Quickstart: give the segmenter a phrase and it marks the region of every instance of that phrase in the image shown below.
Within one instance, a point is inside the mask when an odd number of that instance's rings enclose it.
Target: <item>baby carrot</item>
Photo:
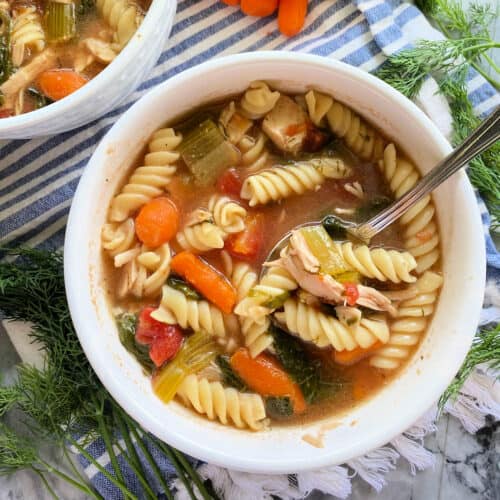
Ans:
[[[149,247],[155,248],[169,241],[177,232],[179,221],[179,214],[176,205],[168,198],[164,197],[160,197],[151,200],[142,207],[137,216],[135,221],[136,233],[139,240]]]
[[[235,6],[239,4],[240,2],[240,0],[222,0],[222,2],[230,6]]]
[[[87,83],[87,79],[75,71],[68,69],[53,69],[42,72],[38,79],[38,84],[43,94],[55,101],[62,99],[80,88]]]
[[[180,275],[210,301],[227,314],[231,313],[236,301],[236,292],[234,288],[224,276],[200,258],[189,251],[183,251],[176,255],[171,262],[171,269],[176,273]]]
[[[276,9],[278,5],[278,0],[241,0],[240,9],[247,15],[259,17],[265,17],[271,15]]]
[[[334,362],[344,365],[351,365],[356,363],[360,361],[379,348],[383,347],[383,343],[377,340],[373,345],[367,348],[358,347],[350,351],[345,350],[341,351],[333,351],[334,355]]]
[[[293,36],[300,32],[304,24],[307,11],[307,0],[280,0],[278,16],[278,24],[280,32],[286,36]]]
[[[302,413],[306,408],[306,404],[301,389],[290,377],[284,370],[276,359],[269,355],[262,353],[253,359],[246,348],[239,348],[232,356],[230,360],[231,367],[243,380],[249,388],[262,395],[267,396],[288,396],[292,400],[294,408],[294,413]]]

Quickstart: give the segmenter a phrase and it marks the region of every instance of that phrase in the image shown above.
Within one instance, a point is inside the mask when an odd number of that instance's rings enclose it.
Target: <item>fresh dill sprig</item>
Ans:
[[[17,382],[8,386],[0,386],[0,417],[14,408],[21,413],[30,433],[38,439],[60,445],[66,455],[66,444],[71,444],[92,463],[111,482],[120,490],[124,498],[133,500],[137,498],[125,483],[114,449],[120,447],[118,438],[122,438],[130,445],[121,454],[135,473],[143,488],[144,497],[152,500],[156,497],[138,460],[133,440],[146,457],[147,448],[142,439],[154,440],[131,418],[120,408],[102,385],[92,369],[81,347],[72,323],[65,294],[62,255],[58,252],[22,248],[3,252],[17,258],[14,262],[0,261],[0,309],[6,319],[25,321],[32,323],[31,337],[45,354],[45,366],[41,369],[28,365],[19,365]],[[69,476],[43,460],[33,446],[29,447],[23,438],[4,426],[5,434],[0,442],[0,471],[12,472],[21,468],[30,467],[39,475],[46,486],[50,487],[44,475],[54,473],[93,498],[101,498],[82,478],[69,460],[75,475]],[[86,452],[85,444],[75,438],[83,433],[90,439],[98,435],[103,439],[112,464],[113,474]],[[204,487],[202,481],[183,457],[173,463],[179,476],[191,493],[194,483],[205,500],[212,498]],[[164,485],[166,498],[173,498],[158,467],[150,454],[150,463],[160,484]],[[161,447],[176,456],[177,451],[162,442]]]
[[[481,328],[474,339],[473,344],[454,380],[443,394],[438,403],[438,409],[440,413],[448,401],[456,399],[464,383],[477,365],[485,363],[489,364],[489,368],[493,370],[500,370],[500,324],[492,327]]]

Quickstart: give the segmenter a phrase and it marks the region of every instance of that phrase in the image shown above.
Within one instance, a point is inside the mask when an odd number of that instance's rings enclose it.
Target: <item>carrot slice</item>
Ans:
[[[247,348],[239,348],[232,356],[230,360],[231,367],[243,380],[249,388],[262,395],[267,396],[288,396],[292,400],[294,408],[294,413],[302,413],[306,408],[306,404],[300,387],[290,377],[284,370],[278,361],[273,357],[264,353],[252,358]]]
[[[145,204],[141,209],[135,220],[136,233],[139,240],[149,247],[155,248],[169,241],[176,234],[179,224],[179,215],[178,210],[173,201],[165,197],[160,197],[152,200]]]
[[[280,32],[286,36],[293,36],[300,32],[304,24],[307,11],[307,0],[280,0],[278,16],[278,24]]]
[[[247,15],[259,17],[265,17],[271,15],[277,8],[278,4],[278,0],[241,0],[240,9]]]
[[[86,78],[74,71],[69,69],[53,69],[42,72],[38,79],[38,84],[43,94],[55,101],[62,99],[80,88],[88,82]]]
[[[222,0],[222,2],[230,6],[235,6],[239,4],[240,2],[240,0]]]
[[[351,365],[356,363],[360,361],[384,345],[381,341],[376,341],[373,345],[367,348],[358,347],[350,351],[345,350],[341,351],[333,351],[334,359],[336,363],[344,365]]]
[[[171,262],[171,269],[182,277],[187,281],[211,302],[227,314],[231,313],[236,301],[236,292],[234,288],[223,275],[216,270],[200,258],[188,251],[183,251],[175,256]]]

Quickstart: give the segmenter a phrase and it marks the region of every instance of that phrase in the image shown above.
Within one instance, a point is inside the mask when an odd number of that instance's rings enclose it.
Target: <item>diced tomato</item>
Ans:
[[[155,338],[150,346],[149,355],[156,367],[160,367],[167,361],[171,360],[178,352],[182,344],[184,337],[180,328],[176,325],[166,325],[166,336]]]
[[[0,119],[3,118],[7,118],[13,116],[14,114],[13,110],[11,109],[5,108],[7,109],[0,109]]]
[[[345,287],[344,296],[346,297],[346,301],[349,306],[354,306],[356,303],[359,297],[359,292],[356,284],[354,283],[344,283],[344,289]]]
[[[151,313],[157,308],[151,306],[147,306],[142,309],[139,315],[136,331],[136,341],[143,344],[149,344],[156,338],[165,336],[165,330],[168,325],[160,322],[151,317]]]
[[[253,261],[258,255],[262,246],[264,238],[264,219],[262,214],[250,214],[245,221],[245,228],[242,232],[233,234],[226,239],[225,248],[233,257],[249,261]]]
[[[158,367],[174,357],[182,344],[184,336],[181,328],[176,325],[168,325],[158,321],[151,317],[151,313],[155,310],[155,307],[147,306],[142,309],[139,316],[135,339],[138,343],[145,344],[150,346],[149,355],[154,364]]]
[[[217,190],[222,193],[234,196],[239,197],[243,183],[237,170],[233,168],[229,168],[219,178],[217,182]]]

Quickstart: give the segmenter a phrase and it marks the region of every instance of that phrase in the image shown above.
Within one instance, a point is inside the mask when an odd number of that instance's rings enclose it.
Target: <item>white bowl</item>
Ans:
[[[103,270],[100,247],[100,232],[110,201],[130,164],[152,132],[164,124],[203,103],[239,93],[253,80],[262,79],[285,91],[300,92],[312,87],[335,96],[372,121],[387,135],[394,138],[425,173],[450,151],[450,145],[426,116],[408,100],[375,77],[345,64],[320,57],[281,52],[264,52],[232,56],[211,61],[184,72],[157,87],[126,112],[107,134],[95,152],[79,184],[70,213],[65,242],[65,276],[70,310],[80,340],[90,362],[103,383],[125,410],[147,429],[168,443],[193,456],[228,468],[263,473],[290,473],[344,462],[386,443],[413,424],[441,395],[459,368],[470,346],[478,322],[485,280],[485,255],[482,224],[473,191],[463,171],[436,190],[435,197],[442,242],[444,284],[432,323],[415,356],[397,379],[370,400],[347,415],[301,426],[279,427],[260,433],[246,432],[211,422],[175,402],[165,405],[152,392],[149,379],[142,374],[139,365],[120,343],[116,327],[100,283]],[[322,425],[331,429],[325,432],[324,448],[315,448],[302,439],[305,433],[316,434]]]
[[[13,117],[0,119],[0,139],[23,139],[56,134],[71,130],[98,118],[116,107],[138,86],[149,73],[158,59],[170,33],[176,10],[176,0],[153,0],[144,20],[132,38],[112,63],[88,83],[76,92],[65,98],[41,109]]]

